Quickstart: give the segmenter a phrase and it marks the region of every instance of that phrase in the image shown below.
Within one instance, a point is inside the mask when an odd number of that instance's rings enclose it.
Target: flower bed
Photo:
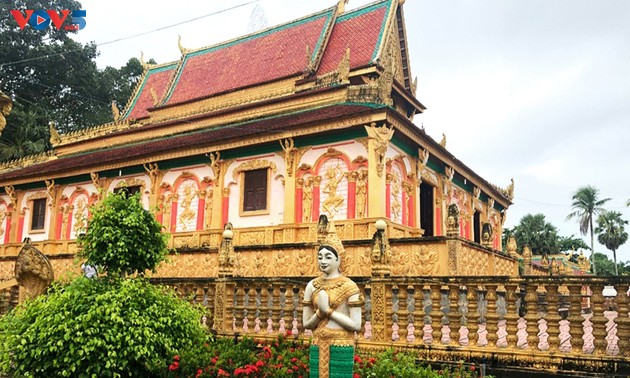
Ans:
[[[195,353],[188,355],[174,356],[164,377],[188,378],[225,377],[258,378],[308,378],[308,356],[309,344],[305,340],[293,338],[290,333],[273,340],[257,340],[246,337],[238,340],[220,337],[198,349]],[[355,354],[354,378],[382,377],[409,378],[434,378],[447,377],[470,378],[480,376],[478,369],[473,365],[460,364],[454,367],[446,367],[436,370],[428,366],[418,365],[414,356],[410,353],[399,353],[391,350],[374,354]]]

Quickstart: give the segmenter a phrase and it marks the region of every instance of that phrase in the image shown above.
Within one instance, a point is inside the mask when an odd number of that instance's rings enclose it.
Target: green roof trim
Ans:
[[[177,67],[177,63],[173,63],[171,64],[154,68],[150,68],[147,72],[138,91],[137,91],[133,100],[131,104],[125,113],[122,117],[124,119],[128,117],[128,116],[135,107],[136,103],[144,89],[146,83],[151,75],[159,73],[168,70],[174,69]]]

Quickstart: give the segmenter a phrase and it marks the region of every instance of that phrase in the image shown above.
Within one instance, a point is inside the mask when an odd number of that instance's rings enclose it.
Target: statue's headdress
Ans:
[[[343,245],[341,241],[336,232],[336,228],[333,221],[329,221],[326,215],[320,215],[317,228],[318,238],[318,244],[317,251],[321,250],[324,247],[332,247],[337,253],[341,263],[340,267],[343,266],[344,259],[345,255],[345,250]]]

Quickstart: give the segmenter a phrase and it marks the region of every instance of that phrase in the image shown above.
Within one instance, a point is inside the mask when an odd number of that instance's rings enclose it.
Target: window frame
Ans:
[[[240,172],[241,179],[240,192],[239,215],[242,216],[249,216],[266,215],[270,214],[270,210],[271,182],[271,169],[267,167],[255,169],[245,170]],[[247,174],[251,172],[258,171],[262,171],[266,171],[266,179],[265,186],[266,190],[265,201],[265,209],[245,210],[245,191]]]
[[[29,233],[44,233],[46,227],[47,205],[47,198],[35,198],[31,200],[29,229]],[[41,228],[35,228],[34,222],[36,214],[35,212],[36,208],[36,203],[43,203],[43,206],[40,208],[43,210],[43,214],[39,215],[38,213],[38,219],[41,215],[42,221]]]

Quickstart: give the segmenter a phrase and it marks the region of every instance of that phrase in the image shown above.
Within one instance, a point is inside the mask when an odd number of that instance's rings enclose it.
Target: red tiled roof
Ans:
[[[360,105],[334,105],[331,106],[288,115],[280,117],[269,118],[237,125],[228,125],[191,133],[114,148],[65,157],[21,169],[0,174],[0,180],[13,180],[21,178],[40,177],[51,175],[57,175],[68,170],[89,168],[115,164],[143,157],[149,157],[174,150],[199,147],[209,146],[229,140],[247,137],[262,133],[271,133],[311,123],[329,119],[341,118],[369,111],[371,107]]]
[[[328,44],[316,75],[328,73],[336,69],[345,53],[347,47],[350,47],[350,67],[359,67],[369,64],[375,56],[376,51],[381,40],[382,29],[387,17],[389,9],[389,1],[372,6],[354,11],[350,13],[340,16],[335,24]]]
[[[136,119],[148,116],[149,113],[147,109],[154,106],[153,99],[151,92],[151,87],[154,91],[158,98],[162,98],[165,92],[166,91],[177,66],[177,64],[171,64],[171,65],[149,69],[142,79],[141,87],[132,102],[125,118],[132,119]]]
[[[307,45],[312,52],[318,45],[326,26],[332,16],[332,10],[261,33],[221,45],[187,54],[179,70],[175,86],[164,104],[173,104],[204,97],[300,73],[307,68],[306,49]]]

